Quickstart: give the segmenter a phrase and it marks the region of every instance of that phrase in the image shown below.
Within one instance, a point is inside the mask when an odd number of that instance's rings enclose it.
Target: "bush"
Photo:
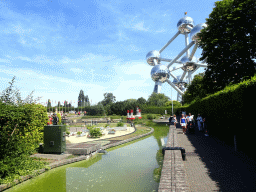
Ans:
[[[91,137],[98,137],[102,136],[101,129],[99,128],[91,128],[89,129]]]
[[[107,124],[103,127],[107,128],[106,127],[110,126],[110,124]]]
[[[77,135],[81,135],[83,133],[79,131],[78,130]]]
[[[70,131],[66,131],[66,134],[69,135],[70,133]]]
[[[122,122],[118,122],[117,125],[117,127],[123,127],[124,125],[124,123]]]
[[[147,117],[147,119],[151,120],[156,119],[156,115],[150,114],[148,114]]]

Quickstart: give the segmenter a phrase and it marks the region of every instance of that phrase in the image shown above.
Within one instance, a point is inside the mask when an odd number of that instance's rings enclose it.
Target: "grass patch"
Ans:
[[[66,159],[70,159],[80,156],[78,155],[71,155],[65,158]]]
[[[133,133],[129,135],[119,136],[121,137],[115,138],[111,138],[107,140],[118,140],[122,141],[120,140],[125,140],[136,136],[144,134],[150,132],[151,129],[150,129],[146,127],[142,126],[140,127],[136,127],[137,130]]]

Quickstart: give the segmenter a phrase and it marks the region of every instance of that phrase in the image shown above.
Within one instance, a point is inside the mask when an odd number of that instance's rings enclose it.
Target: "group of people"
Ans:
[[[193,114],[192,116],[190,112],[189,115],[186,115],[182,113],[182,115],[180,119],[180,124],[183,130],[183,134],[186,134],[187,132],[187,130],[193,130],[193,127],[195,127],[195,123],[194,116]],[[197,122],[197,127],[200,132],[205,132],[205,136],[209,136],[208,133],[206,125],[206,118],[202,118],[200,114],[198,114],[198,116],[196,120]],[[169,121],[174,123],[175,128],[176,128],[176,124],[178,123],[176,115],[173,115],[173,118],[170,117]]]

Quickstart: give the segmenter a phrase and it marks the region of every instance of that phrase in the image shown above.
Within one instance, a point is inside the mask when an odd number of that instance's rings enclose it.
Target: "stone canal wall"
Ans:
[[[189,188],[186,180],[186,176],[185,169],[182,157],[181,152],[180,150],[166,150],[165,153],[164,157],[162,170],[161,175],[158,192],[185,191],[189,191]],[[170,126],[166,147],[183,147],[178,145],[177,138],[177,134],[176,130],[174,126]]]

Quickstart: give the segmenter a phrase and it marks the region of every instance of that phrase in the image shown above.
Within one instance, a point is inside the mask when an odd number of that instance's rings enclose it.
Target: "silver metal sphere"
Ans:
[[[178,88],[182,90],[186,89],[185,86],[186,85],[188,84],[187,80],[184,81],[183,79],[183,81],[178,83],[177,86]]]
[[[181,76],[177,76],[178,82],[175,78],[173,81],[173,85],[174,83],[178,88],[182,90],[183,89],[186,87],[184,86],[188,84],[188,81],[186,80],[180,81]]]
[[[181,61],[184,65],[182,68],[182,70],[187,71],[194,71],[196,69],[196,65],[195,64],[197,60],[196,57],[193,56],[191,62],[187,56],[184,56],[181,60]]]
[[[201,31],[202,29],[207,27],[207,24],[203,23],[201,23],[197,25],[191,30],[190,36],[191,40],[196,42],[197,44],[199,40],[200,42],[198,35]]]
[[[155,50],[151,51],[146,55],[146,57],[147,63],[152,66],[155,66],[154,59],[156,59],[158,64],[160,64],[160,58],[159,60],[160,56],[160,52]]]
[[[182,33],[180,34],[190,33],[190,32],[193,28],[195,25],[193,19],[190,17],[186,16],[182,18],[178,21],[177,26],[178,30]]]
[[[159,65],[154,66],[151,71],[151,76],[152,80],[156,82],[157,81],[159,81],[163,83],[167,80],[170,78],[168,77],[170,77],[168,68],[164,65],[163,64],[159,64]]]

